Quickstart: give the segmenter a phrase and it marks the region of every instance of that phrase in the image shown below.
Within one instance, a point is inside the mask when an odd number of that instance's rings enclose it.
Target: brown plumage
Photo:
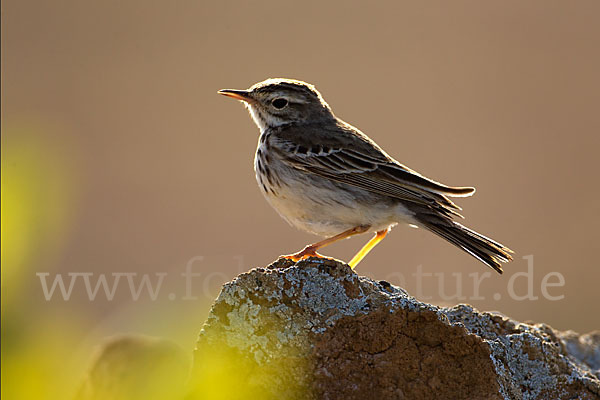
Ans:
[[[354,267],[377,242],[381,240],[394,224],[403,223],[425,228],[449,241],[500,273],[502,263],[512,259],[508,248],[453,221],[453,217],[463,217],[458,213],[461,209],[449,198],[471,196],[476,190],[471,187],[451,187],[429,179],[408,168],[392,158],[371,139],[354,127],[337,118],[319,93],[313,86],[300,81],[281,79],[272,79],[257,84],[245,91],[224,90],[219,93],[244,101],[261,132],[255,160],[255,168],[258,182],[266,198],[282,217],[298,228],[330,238],[309,246],[302,251],[289,257],[295,259],[318,255],[318,248],[355,234],[371,231],[378,233],[349,264]]]

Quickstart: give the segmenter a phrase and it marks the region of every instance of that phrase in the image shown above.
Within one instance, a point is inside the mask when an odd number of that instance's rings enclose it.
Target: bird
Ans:
[[[450,199],[471,196],[476,190],[472,187],[453,187],[434,181],[405,166],[393,158],[364,133],[337,117],[314,85],[299,80],[282,78],[269,78],[244,90],[222,89],[217,93],[243,102],[260,131],[254,162],[255,175],[260,189],[268,202],[288,223],[296,228],[325,238],[296,253],[282,256],[295,262],[312,257],[326,257],[316,252],[326,246],[356,235],[370,232],[375,234],[348,263],[352,269],[398,224],[426,229],[458,247],[499,273],[503,273],[502,264],[512,260],[512,251],[507,247],[460,224],[456,219],[464,217],[460,214],[461,208]]]

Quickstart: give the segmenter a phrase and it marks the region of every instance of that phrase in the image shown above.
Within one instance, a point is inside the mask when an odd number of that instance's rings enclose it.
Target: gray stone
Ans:
[[[280,259],[268,267],[255,269],[243,274],[224,286],[200,334],[195,353],[191,398],[256,399],[549,399],[600,399],[600,332],[581,336],[571,332],[559,332],[544,324],[524,324],[496,313],[480,312],[467,305],[443,308],[418,301],[400,288],[357,275],[347,265],[333,260],[311,259],[296,263]]]

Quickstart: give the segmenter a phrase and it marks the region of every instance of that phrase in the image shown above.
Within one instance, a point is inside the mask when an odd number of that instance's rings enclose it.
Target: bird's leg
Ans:
[[[375,236],[371,240],[365,244],[361,250],[356,254],[348,264],[353,270],[360,262],[379,242],[384,239],[387,234],[390,230],[390,227],[386,228],[386,229],[376,232]]]
[[[301,251],[297,253],[288,255],[280,256],[282,257],[296,262],[297,261],[311,257],[327,258],[317,253],[317,250],[321,248],[329,245],[357,234],[360,234],[365,232],[371,227],[367,226],[357,226],[332,237],[328,238],[316,243],[311,244],[307,246]]]

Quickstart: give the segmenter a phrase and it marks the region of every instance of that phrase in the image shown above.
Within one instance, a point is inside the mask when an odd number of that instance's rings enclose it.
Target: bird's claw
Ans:
[[[284,258],[296,262],[307,259],[311,257],[330,259],[330,258],[320,254],[316,252],[316,250],[310,246],[309,246],[297,253],[288,255],[284,255],[280,256],[280,258]]]

